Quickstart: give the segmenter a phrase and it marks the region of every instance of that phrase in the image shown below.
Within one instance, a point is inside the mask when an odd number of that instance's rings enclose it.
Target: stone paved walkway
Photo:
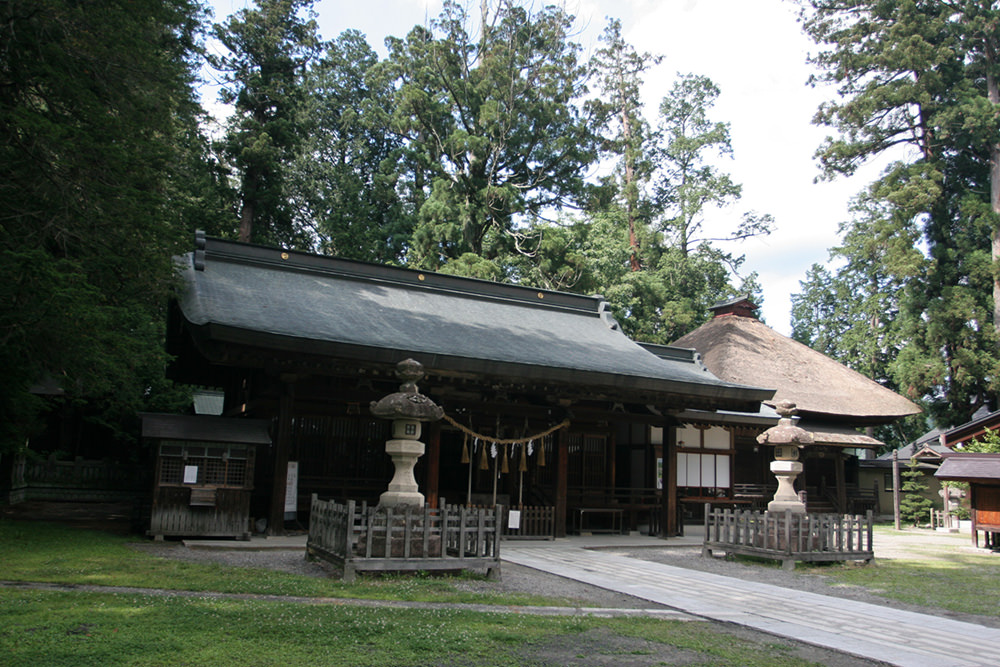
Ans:
[[[504,543],[502,560],[648,600],[703,618],[737,624],[841,652],[905,667],[959,667],[997,664],[993,649],[1000,644],[1000,630],[945,618],[795,590],[630,558],[584,547],[587,543],[568,540],[543,545]]]

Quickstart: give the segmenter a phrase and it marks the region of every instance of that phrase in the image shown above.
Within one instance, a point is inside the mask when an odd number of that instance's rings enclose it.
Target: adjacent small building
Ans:
[[[960,482],[968,484],[968,500],[972,522],[972,539],[975,546],[980,546],[980,531],[984,532],[984,547],[995,549],[1000,548],[1000,454],[962,453],[962,447],[975,439],[981,439],[987,432],[1000,428],[1000,411],[989,411],[984,409],[977,412],[969,422],[947,430],[939,436],[941,444],[949,450],[935,474],[936,478],[943,482]]]
[[[697,430],[703,434],[698,440],[703,449],[711,441],[717,449],[728,440],[727,450],[734,463],[730,489],[722,491],[734,500],[760,497],[762,487],[770,488],[773,483],[766,468],[771,454],[757,444],[755,436],[778,421],[767,411],[783,399],[795,403],[799,417],[798,426],[812,433],[815,443],[805,449],[803,484],[809,512],[860,512],[874,507],[874,489],[861,487],[858,462],[859,453],[872,450],[883,444],[872,435],[873,428],[922,411],[913,402],[821,353],[776,332],[755,317],[756,306],[747,298],[739,298],[713,306],[713,319],[673,343],[674,347],[695,349],[704,365],[722,381],[775,387],[775,394],[749,414],[683,414],[677,451],[689,451],[689,439]]]
[[[961,482],[969,484],[969,501],[971,509],[970,513],[972,521],[972,539],[974,546],[980,547],[979,531],[984,533],[984,547],[995,549],[1000,548],[1000,454],[965,454],[955,453],[945,458],[935,475],[941,481]]]
[[[873,459],[863,459],[859,461],[859,482],[861,487],[873,490],[876,496],[876,510],[881,519],[891,519],[894,515],[894,465],[898,465],[899,471],[905,471],[914,461],[917,469],[923,473],[922,480],[926,488],[923,495],[935,502],[935,507],[944,507],[943,491],[940,481],[934,476],[945,457],[953,452],[941,442],[942,429],[933,429],[916,440],[893,451],[886,452]]]

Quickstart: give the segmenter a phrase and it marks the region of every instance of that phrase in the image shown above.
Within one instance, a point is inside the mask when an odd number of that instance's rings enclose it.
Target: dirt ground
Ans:
[[[608,665],[627,667],[650,667],[657,665],[705,664],[705,655],[634,638],[616,636],[602,629],[579,636],[550,638],[547,642],[526,647],[525,665],[597,667]],[[623,555],[776,585],[938,615],[1000,627],[995,619],[972,617],[901,604],[855,587],[831,586],[823,575],[788,572],[781,569],[718,558],[702,558],[699,548],[665,546],[616,551]],[[500,581],[466,580],[461,585],[471,590],[529,593],[567,599],[582,607],[645,609],[660,607],[651,602],[507,563]],[[319,577],[335,575],[327,566],[305,560],[301,551],[271,551],[190,549],[177,542],[140,542],[135,547],[162,557],[193,561],[218,562],[233,566],[266,568]],[[58,521],[85,527],[129,534],[132,519],[127,507],[111,504],[84,504],[26,503],[11,507],[0,507],[0,516]],[[876,558],[944,558],[949,551],[972,549],[968,536],[913,530],[876,536]],[[809,662],[836,667],[854,667],[883,664],[775,637],[730,624],[712,623],[717,631],[732,635],[735,640],[766,646]]]

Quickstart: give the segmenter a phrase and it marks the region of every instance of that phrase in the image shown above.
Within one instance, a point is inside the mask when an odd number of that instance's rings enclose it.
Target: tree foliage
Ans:
[[[304,102],[299,109],[296,124],[303,129],[304,140],[288,167],[288,191],[296,229],[307,230],[319,252],[355,259],[382,262],[401,262],[413,227],[414,212],[399,189],[402,141],[386,127],[375,120],[390,115],[393,91],[389,83],[369,75],[378,62],[378,56],[358,31],[349,30],[325,45],[324,52],[306,72],[302,81]]]
[[[841,97],[822,106],[815,119],[837,131],[816,153],[827,177],[852,173],[864,162],[880,155],[894,160],[863,196],[863,212],[847,225],[841,255],[849,260],[842,286],[853,295],[842,330],[872,334],[871,321],[879,324],[881,346],[852,342],[856,362],[864,356],[910,398],[925,401],[940,424],[960,423],[997,395],[1000,365],[994,295],[995,255],[991,257],[991,238],[995,237],[998,219],[990,195],[998,181],[991,173],[997,162],[998,99],[994,96],[996,68],[994,55],[999,13],[990,2],[913,0],[891,3],[869,0],[812,0],[805,14],[805,29],[822,48],[813,61],[822,69],[818,79],[836,84]],[[885,305],[893,325],[883,328],[884,317],[872,318]],[[916,243],[925,249],[924,255],[906,249]]]
[[[314,0],[257,0],[256,7],[243,9],[230,16],[226,22],[214,25],[213,34],[226,51],[221,54],[210,54],[208,61],[222,75],[224,83],[219,98],[234,107],[224,142],[225,154],[238,174],[240,196],[238,237],[241,241],[308,246],[309,242],[295,226],[286,182],[289,165],[299,151],[304,137],[301,112],[305,94],[303,82],[307,64],[317,55],[319,47],[317,28],[311,8]]]
[[[955,450],[965,453],[1000,453],[1000,430],[987,428],[983,434],[972,439],[968,442],[957,446]]]
[[[20,446],[33,431],[39,401],[28,389],[48,378],[71,398],[87,397],[104,415],[132,414],[143,401],[155,401],[163,388],[162,316],[172,275],[172,258],[187,227],[205,220],[191,203],[199,189],[181,184],[188,173],[204,171],[191,82],[202,8],[188,0],[149,0],[74,2],[67,0],[16,0],[0,4],[0,273],[0,449]]]
[[[615,170],[605,179],[605,187],[613,193],[611,199],[623,210],[627,224],[630,253],[629,261],[631,270],[637,271],[641,269],[639,258],[640,248],[638,227],[649,224],[651,213],[649,200],[643,196],[643,189],[652,177],[656,161],[652,153],[653,133],[642,112],[641,88],[644,74],[653,66],[659,64],[663,57],[644,53],[640,54],[623,39],[620,20],[610,18],[601,39],[603,46],[594,53],[589,66],[602,95],[588,102],[602,155],[616,161]]]
[[[469,252],[491,259],[521,241],[516,222],[574,203],[583,191],[585,169],[595,158],[594,139],[577,103],[584,92],[585,66],[578,61],[579,46],[569,38],[573,18],[553,5],[533,11],[506,0],[492,6],[483,2],[478,35],[470,28],[470,17],[459,3],[448,1],[429,29],[417,26],[404,39],[388,38],[389,55],[379,73],[397,87],[392,111],[385,120],[409,147],[414,168],[409,186],[419,197],[418,222],[413,234],[409,262],[434,269]]]
[[[902,480],[900,490],[902,494],[900,501],[900,516],[902,520],[914,526],[929,523],[930,519],[930,511],[934,505],[934,501],[922,494],[929,487],[923,482],[924,474],[915,459],[911,459],[909,466],[900,473]]]

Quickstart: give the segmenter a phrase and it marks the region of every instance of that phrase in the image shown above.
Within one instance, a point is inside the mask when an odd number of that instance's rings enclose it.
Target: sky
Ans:
[[[800,291],[808,269],[815,263],[828,264],[830,248],[839,244],[838,224],[849,219],[849,201],[877,176],[879,165],[864,166],[854,177],[818,182],[819,169],[813,154],[831,130],[813,125],[811,119],[821,103],[835,98],[837,92],[829,87],[812,87],[806,83],[814,71],[806,57],[817,50],[797,21],[798,5],[793,0],[566,0],[561,4],[577,18],[580,33],[577,38],[587,55],[599,46],[598,39],[609,16],[621,19],[624,39],[641,52],[664,56],[662,63],[647,74],[643,93],[649,119],[655,119],[655,111],[679,73],[703,75],[713,80],[722,91],[710,118],[730,124],[733,157],[717,164],[743,186],[742,200],[727,210],[708,212],[705,224],[725,231],[745,209],[773,215],[776,229],[768,236],[721,247],[747,257],[742,272],[757,271],[763,290],[762,319],[786,336],[790,331],[791,295]],[[385,36],[403,37],[415,24],[425,24],[440,13],[440,0],[316,0],[320,36],[330,40],[349,28],[360,30],[383,57]],[[247,5],[246,0],[212,0],[216,22]]]

